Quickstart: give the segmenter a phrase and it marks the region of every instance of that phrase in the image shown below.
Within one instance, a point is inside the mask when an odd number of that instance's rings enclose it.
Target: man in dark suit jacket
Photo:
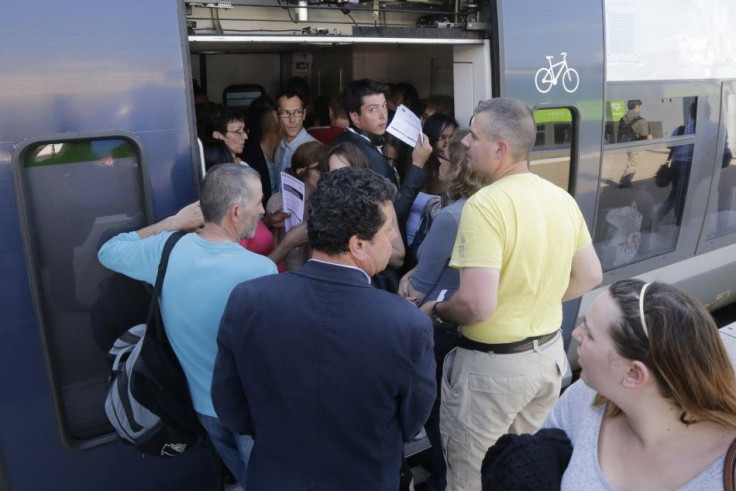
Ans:
[[[388,123],[388,112],[386,98],[386,85],[367,79],[351,81],[344,91],[343,101],[350,120],[350,128],[333,140],[333,146],[345,141],[356,145],[367,157],[371,169],[388,179],[400,189],[394,201],[394,207],[402,229],[409,214],[413,201],[424,186],[429,175],[423,168],[432,152],[432,148],[426,136],[420,139],[412,154],[413,164],[408,168],[400,187],[396,169],[388,163],[382,151],[384,137]]]
[[[431,322],[412,305],[399,297],[371,287],[369,277],[386,267],[391,252],[392,228],[390,208],[395,189],[386,179],[364,169],[347,168],[324,175],[310,201],[307,233],[315,255],[300,271],[240,284],[233,291],[221,321],[212,395],[219,419],[234,432],[252,435],[255,441],[246,479],[247,490],[336,490],[397,491],[404,443],[418,432],[426,420],[436,395]]]

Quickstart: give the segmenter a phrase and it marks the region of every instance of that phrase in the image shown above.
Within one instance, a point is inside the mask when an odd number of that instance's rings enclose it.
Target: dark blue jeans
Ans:
[[[250,454],[254,444],[253,440],[250,436],[235,434],[220,424],[218,418],[197,413],[198,419],[207,432],[214,448],[224,463],[233,475],[242,489],[245,490],[245,477]]]

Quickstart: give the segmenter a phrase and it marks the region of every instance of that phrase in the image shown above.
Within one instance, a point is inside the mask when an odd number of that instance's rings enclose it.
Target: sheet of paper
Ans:
[[[421,120],[413,112],[403,105],[399,105],[397,109],[390,125],[388,126],[387,131],[409,145],[414,148],[418,139],[421,135],[422,131]]]
[[[281,172],[281,179],[282,207],[283,211],[291,213],[291,216],[286,219],[285,224],[285,229],[287,233],[291,228],[303,223],[305,199],[305,185],[296,178],[288,174]]]

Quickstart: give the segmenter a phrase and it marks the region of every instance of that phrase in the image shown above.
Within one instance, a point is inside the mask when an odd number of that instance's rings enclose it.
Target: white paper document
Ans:
[[[418,139],[420,138],[422,131],[421,120],[409,109],[401,104],[396,110],[394,117],[390,125],[388,126],[387,131],[409,145],[414,148]]]
[[[447,293],[447,289],[442,289],[436,299],[437,302],[441,302],[445,300],[445,297]]]
[[[293,227],[299,225],[303,222],[304,215],[305,195],[305,184],[293,176],[282,172],[281,177],[282,209],[292,215],[285,220],[285,231],[287,232]]]

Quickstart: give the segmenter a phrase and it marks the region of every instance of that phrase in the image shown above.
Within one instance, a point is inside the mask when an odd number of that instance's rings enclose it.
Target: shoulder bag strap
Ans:
[[[723,481],[724,491],[736,491],[736,438],[730,446],[727,452],[724,464]]]
[[[163,323],[160,318],[160,309],[158,299],[160,295],[167,267],[170,254],[178,240],[187,233],[182,231],[177,231],[170,236],[165,243],[162,253],[161,259],[158,268],[157,276],[150,304],[147,325],[149,328],[154,327],[156,336],[160,340],[164,340],[165,336],[163,328]]]

